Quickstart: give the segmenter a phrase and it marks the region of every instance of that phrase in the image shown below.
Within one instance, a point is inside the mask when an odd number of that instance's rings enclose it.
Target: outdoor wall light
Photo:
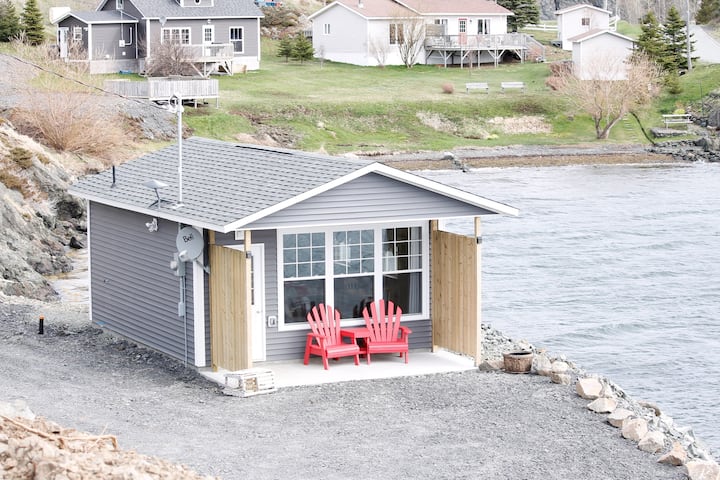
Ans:
[[[145,223],[145,225],[150,233],[158,231],[158,223],[157,218],[151,218],[153,219],[149,222]]]

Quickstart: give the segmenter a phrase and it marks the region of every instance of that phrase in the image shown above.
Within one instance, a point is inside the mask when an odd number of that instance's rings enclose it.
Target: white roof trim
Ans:
[[[353,9],[339,2],[333,1],[333,2],[314,13],[307,17],[311,22],[315,17],[324,13],[328,10],[337,6],[343,7],[348,11],[362,18],[369,19],[365,16]]]

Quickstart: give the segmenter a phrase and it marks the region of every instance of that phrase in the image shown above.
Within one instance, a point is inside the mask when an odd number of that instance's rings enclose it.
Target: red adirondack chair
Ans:
[[[366,340],[367,356],[367,363],[371,364],[371,353],[399,353],[400,357],[405,356],[405,363],[408,363],[408,351],[409,347],[408,338],[412,332],[410,328],[401,325],[402,309],[391,301],[385,302],[383,298],[370,304],[369,308],[362,310],[369,335]]]
[[[321,304],[314,307],[307,315],[307,320],[310,325],[312,331],[307,334],[306,346],[304,360],[304,364],[308,366],[310,354],[322,356],[324,369],[328,369],[328,358],[337,358],[345,356],[355,356],[355,365],[359,365],[359,356],[360,350],[358,345],[354,343],[343,343],[340,334],[340,313],[331,307]]]

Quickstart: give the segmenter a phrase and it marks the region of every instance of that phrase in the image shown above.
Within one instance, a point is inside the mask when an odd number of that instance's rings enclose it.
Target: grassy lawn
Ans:
[[[268,135],[293,148],[331,153],[439,150],[468,147],[526,144],[546,145],[597,143],[589,116],[572,111],[566,98],[544,85],[550,71],[547,63],[505,63],[496,68],[492,66],[452,68],[418,65],[411,69],[400,67],[364,67],[317,61],[300,64],[275,57],[275,43],[264,40],[261,70],[233,76],[219,77],[221,94],[220,109],[214,109],[214,102],[199,109],[187,108],[184,120],[196,135],[224,140],[250,142]],[[641,116],[645,128],[661,125],[660,114],[697,101],[701,90],[705,93],[720,86],[720,66],[700,66],[681,78],[683,93],[673,96],[665,95]],[[615,127],[606,143],[647,143],[635,119],[629,117]],[[518,91],[500,92],[501,81],[524,81],[527,87],[525,94]],[[470,81],[488,82],[490,94],[473,91],[466,94],[464,84]],[[533,32],[542,43],[555,39],[556,32]],[[443,93],[451,85],[455,93]]]

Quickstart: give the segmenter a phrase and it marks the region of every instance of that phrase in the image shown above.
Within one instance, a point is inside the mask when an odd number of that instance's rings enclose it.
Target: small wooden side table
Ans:
[[[367,349],[366,342],[364,339],[368,338],[370,334],[369,330],[365,327],[349,327],[347,328],[342,328],[340,331],[341,338],[346,338],[350,339],[351,343],[358,343],[358,344],[360,348],[360,355],[367,355]],[[358,340],[362,340],[359,344],[358,341]]]

